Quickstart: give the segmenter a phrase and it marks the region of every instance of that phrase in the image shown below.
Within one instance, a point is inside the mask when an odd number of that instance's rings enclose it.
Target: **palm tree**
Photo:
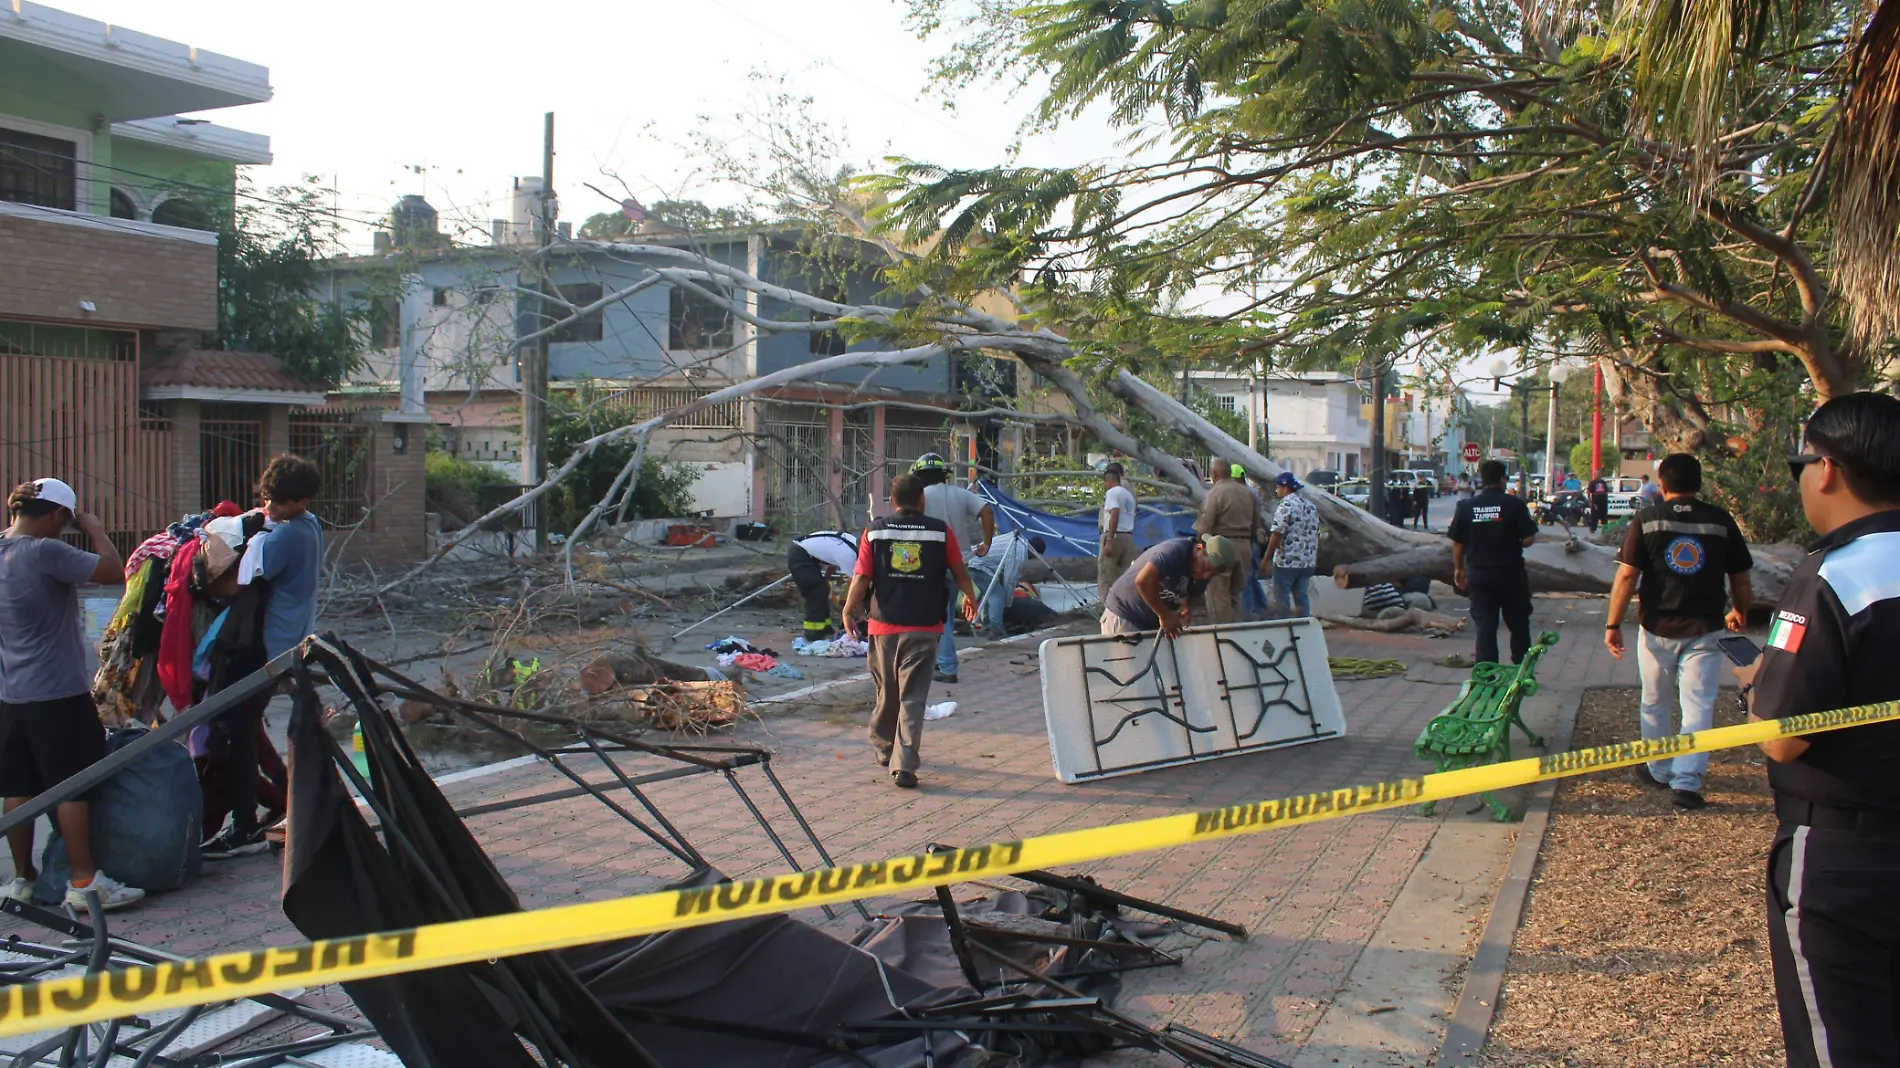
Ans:
[[[1866,347],[1900,335],[1900,0],[1871,0],[1870,18],[1843,17],[1860,31],[1845,55],[1847,91],[1806,196],[1812,200],[1826,183],[1832,228],[1831,286],[1846,311],[1850,335]],[[1688,166],[1701,177],[1711,176],[1724,107],[1732,99],[1777,23],[1801,16],[1798,0],[1619,0],[1614,25],[1627,36],[1638,105],[1631,110],[1639,125],[1667,135],[1684,148]]]

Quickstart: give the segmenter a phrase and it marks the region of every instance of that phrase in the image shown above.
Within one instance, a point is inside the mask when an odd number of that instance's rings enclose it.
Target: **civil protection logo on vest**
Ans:
[[[894,541],[891,545],[891,565],[893,570],[903,572],[916,572],[922,568],[922,547],[920,542]]]
[[[1665,551],[1665,562],[1669,569],[1678,574],[1689,575],[1698,573],[1706,564],[1706,551],[1699,541],[1692,537],[1682,536],[1676,538],[1669,543]]]

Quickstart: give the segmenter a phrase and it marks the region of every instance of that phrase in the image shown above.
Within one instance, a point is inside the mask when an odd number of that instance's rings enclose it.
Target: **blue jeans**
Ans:
[[[1246,580],[1241,591],[1241,604],[1244,619],[1254,619],[1267,618],[1270,614],[1270,607],[1259,583],[1259,546],[1255,544],[1249,553],[1246,568]]]
[[[1641,737],[1647,740],[1706,730],[1713,726],[1715,702],[1727,662],[1717,643],[1723,632],[1718,630],[1688,639],[1665,638],[1642,629],[1637,653],[1641,682]],[[1680,756],[1647,764],[1652,776],[1674,788],[1699,792],[1710,757],[1706,753]],[[1681,731],[1671,729],[1672,690],[1681,706]]]
[[[1309,584],[1314,572],[1312,567],[1293,568],[1277,566],[1273,568],[1270,610],[1271,618],[1303,618],[1311,616]]]
[[[1004,580],[998,577],[995,570],[971,568],[969,573],[974,587],[982,600],[977,627],[992,636],[1000,637],[1006,634],[1003,616],[1010,603],[1013,590],[1004,586]]]
[[[958,614],[957,609],[961,593],[952,587],[947,598],[945,625],[938,644],[937,663],[937,672],[944,674],[956,674],[958,670],[958,659],[954,632]]]

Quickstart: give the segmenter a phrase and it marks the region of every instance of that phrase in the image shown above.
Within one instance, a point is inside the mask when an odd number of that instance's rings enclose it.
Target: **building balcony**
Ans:
[[[217,327],[217,235],[205,231],[0,201],[0,318],[135,329],[181,328],[209,331]]]

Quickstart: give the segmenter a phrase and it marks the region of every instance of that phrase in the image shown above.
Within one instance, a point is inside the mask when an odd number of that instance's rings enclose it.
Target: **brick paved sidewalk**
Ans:
[[[966,659],[958,685],[934,687],[932,700],[957,699],[959,712],[926,728],[921,789],[894,790],[862,741],[868,683],[842,687],[809,704],[772,706],[731,739],[771,746],[780,777],[839,863],[849,863],[916,851],[930,841],[977,844],[1418,773],[1410,747],[1427,719],[1449,701],[1466,672],[1435,664],[1449,653],[1471,654],[1468,636],[1440,641],[1333,629],[1326,634],[1332,655],[1398,657],[1412,665],[1406,676],[1339,683],[1349,729],[1345,739],[1084,784],[1062,785],[1051,774],[1033,645],[996,646]],[[1119,1006],[1155,1025],[1175,1020],[1282,1059],[1292,1059],[1348,975],[1440,824],[1403,810],[1105,861],[1088,869],[1108,886],[1244,924],[1253,935],[1247,942],[1175,936],[1172,945],[1186,954],[1183,966],[1129,974]],[[529,909],[644,891],[684,873],[684,867],[591,800],[579,799],[472,818],[470,825]],[[277,861],[260,857],[209,865],[201,883],[114,917],[115,932],[183,955],[298,939],[277,907]],[[713,864],[735,877],[785,868],[726,782],[705,776],[654,785],[651,796]],[[1538,599],[1535,625],[1565,632],[1542,674],[1551,686],[1629,684],[1634,660],[1612,666],[1601,646],[1602,600]],[[458,807],[561,786],[545,768],[530,765],[454,783],[445,788]],[[739,773],[762,808],[780,814],[769,786],[753,771]],[[814,860],[781,817],[801,862]],[[847,912],[833,927],[843,933],[856,919]],[[1148,1063],[1122,1054],[1115,1063]]]

